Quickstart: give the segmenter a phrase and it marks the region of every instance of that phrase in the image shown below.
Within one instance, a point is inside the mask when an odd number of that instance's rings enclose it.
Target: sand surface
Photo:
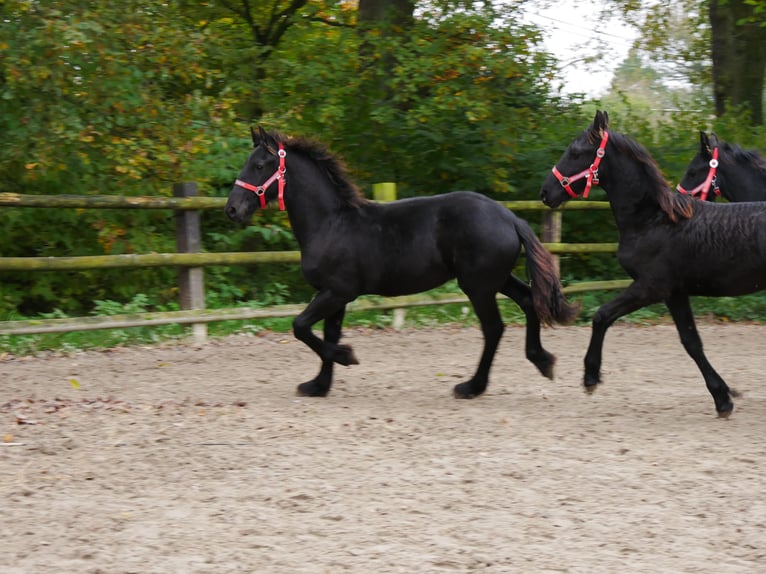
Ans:
[[[482,338],[474,327],[392,331],[350,330],[343,341],[353,345],[361,365],[337,368],[334,391],[325,399],[298,398],[294,387],[317,373],[318,359],[291,335],[231,336],[201,346],[175,345],[0,360],[0,571],[5,574],[380,573],[766,573],[766,399],[764,325],[701,325],[709,359],[729,384],[742,392],[730,419],[719,419],[698,370],[685,353],[672,326],[613,326],[606,338],[603,372],[605,383],[591,396],[581,390],[582,360],[590,334],[588,326],[546,329],[544,345],[558,356],[556,381],[545,380],[523,356],[523,328],[509,327],[502,341],[487,394],[470,402],[452,399],[451,386],[469,377],[477,362]]]

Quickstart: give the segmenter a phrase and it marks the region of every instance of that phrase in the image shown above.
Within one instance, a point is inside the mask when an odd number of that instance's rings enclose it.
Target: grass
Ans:
[[[44,351],[71,352],[87,349],[101,349],[122,346],[147,345],[186,340],[189,335],[189,327],[178,325],[48,334],[13,336],[0,336],[0,355],[32,355]],[[766,292],[742,297],[696,298],[692,303],[698,321],[741,322],[762,322],[766,314]],[[443,326],[478,326],[478,322],[469,304],[446,304],[407,308],[405,327],[420,328]],[[241,333],[256,333],[264,331],[290,332],[292,323],[292,318],[276,318],[254,321],[225,321],[208,324],[208,333],[212,338]],[[393,324],[393,311],[349,311],[343,325],[347,328],[360,327],[382,329],[391,328]],[[581,303],[582,311],[577,324],[588,325],[599,306],[615,296],[615,291],[596,291],[574,295],[570,298]],[[647,325],[671,322],[664,305],[653,305],[635,312],[620,321]],[[126,305],[110,302],[100,302],[99,312],[108,315],[127,311],[142,312],[146,303],[138,297]],[[506,324],[524,324],[524,316],[513,301],[500,300],[500,310]],[[437,292],[458,292],[455,284],[448,284]]]

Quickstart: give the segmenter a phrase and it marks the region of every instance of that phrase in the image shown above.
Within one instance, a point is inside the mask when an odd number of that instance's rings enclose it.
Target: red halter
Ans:
[[[718,157],[718,147],[715,147],[712,152],[712,156],[710,161],[708,174],[705,180],[697,186],[688,191],[679,184],[676,188],[679,192],[693,196],[699,195],[700,199],[705,201],[712,185],[715,194],[720,196],[720,190],[716,181],[716,172],[719,164]]]
[[[555,165],[552,169],[552,172],[565,190],[573,199],[579,195],[571,189],[571,183],[575,182],[587,176],[586,185],[582,197],[587,198],[592,185],[599,185],[598,169],[601,161],[605,154],[605,148],[607,144],[609,135],[607,131],[604,131],[601,142],[597,150],[594,162],[586,169],[572,176],[568,177],[563,176],[559,171]]]
[[[267,204],[265,196],[266,191],[274,181],[278,180],[278,198],[280,210],[285,211],[285,206],[284,202],[285,174],[286,171],[285,164],[286,151],[280,141],[278,154],[279,160],[279,167],[273,175],[261,185],[257,186],[250,184],[239,179],[235,180],[235,185],[242,187],[255,193],[260,199],[261,208],[266,208]]]

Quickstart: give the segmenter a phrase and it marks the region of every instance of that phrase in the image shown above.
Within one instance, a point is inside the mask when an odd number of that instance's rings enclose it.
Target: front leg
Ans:
[[[304,396],[317,396],[321,397],[327,395],[332,384],[334,361],[331,359],[323,359],[319,373],[315,378],[299,385],[297,389],[297,394]],[[324,343],[337,344],[341,337],[342,329],[342,324],[345,313],[345,304],[339,311],[324,321]]]
[[[592,323],[592,332],[590,341],[584,361],[584,385],[587,391],[592,391],[601,381],[600,369],[602,362],[602,353],[604,340],[607,329],[619,318],[659,300],[646,295],[638,284],[634,282],[624,291],[612,300],[601,306],[594,316]]]
[[[298,393],[309,396],[324,396],[329,392],[332,382],[332,365],[336,362],[343,365],[359,364],[350,346],[338,344],[341,334],[341,328],[346,306],[348,300],[329,291],[325,290],[319,292],[303,312],[293,322],[294,337],[303,342],[317,354],[322,359],[322,366],[316,378],[303,384],[298,387]],[[313,333],[312,328],[319,320],[325,320],[324,333],[325,337],[324,341]]]

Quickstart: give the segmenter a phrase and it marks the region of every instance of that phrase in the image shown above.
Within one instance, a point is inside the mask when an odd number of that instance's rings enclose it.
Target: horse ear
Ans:
[[[700,129],[700,149],[701,153],[710,153],[711,149],[710,144],[707,133]]]
[[[265,146],[272,155],[276,155],[278,147],[278,143],[275,137],[265,131],[263,127],[260,125],[258,126],[259,132],[259,143]]]
[[[258,146],[260,142],[260,138],[258,134],[256,132],[251,125],[250,127],[251,137],[255,148],[256,147]],[[259,125],[259,129],[260,131],[260,127]]]
[[[608,113],[600,110],[596,112],[591,129],[591,135],[590,133],[592,139],[598,139],[602,138],[604,133],[608,128]]]
[[[720,146],[719,141],[717,135],[713,132],[711,132],[709,140],[710,149],[712,150],[712,149]]]
[[[607,130],[609,121],[608,118],[608,113],[604,111],[597,111],[594,120],[594,126],[600,131]]]

